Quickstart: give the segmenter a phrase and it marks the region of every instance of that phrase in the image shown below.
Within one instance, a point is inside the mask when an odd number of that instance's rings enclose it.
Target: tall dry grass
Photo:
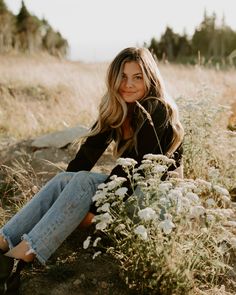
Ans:
[[[104,88],[104,72],[105,64],[100,64],[96,65],[79,63],[62,60],[46,56],[36,57],[12,56],[0,56],[0,132],[12,136],[19,138],[24,138],[33,137],[38,134],[44,133],[52,130],[56,130],[75,125],[79,123],[84,124],[90,124],[96,115],[100,96],[102,95]]]
[[[13,55],[11,56],[0,56],[0,132],[12,136],[19,138],[24,138],[33,137],[38,134],[44,133],[52,130],[56,130],[79,123],[87,125],[91,124],[97,114],[97,107],[105,88],[104,78],[108,64],[104,63],[92,64],[86,64],[79,62],[73,62],[42,55],[29,57],[25,56]],[[226,105],[230,107],[236,99],[236,72],[232,70],[223,72],[212,69],[206,69],[198,67],[189,67],[178,65],[160,65],[160,69],[166,82],[169,91],[175,98],[182,97],[198,99],[198,94],[204,88],[208,88],[211,97],[213,93],[215,102]],[[226,126],[228,123],[228,116],[225,116],[220,123]]]

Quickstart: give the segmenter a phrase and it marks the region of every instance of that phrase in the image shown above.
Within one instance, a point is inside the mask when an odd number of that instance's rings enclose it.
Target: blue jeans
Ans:
[[[98,173],[82,171],[78,172],[64,172],[60,173],[51,179],[29,202],[0,229],[0,233],[7,241],[10,248],[15,247],[21,240],[25,240],[29,243],[30,249],[29,253],[34,253],[41,263],[45,264],[48,259],[68,236],[72,233],[81,222],[88,212],[92,203],[92,198],[97,190],[97,186],[106,180],[107,175]]]

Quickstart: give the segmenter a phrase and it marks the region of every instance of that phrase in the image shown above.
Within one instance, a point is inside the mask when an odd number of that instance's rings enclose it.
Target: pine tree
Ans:
[[[8,9],[4,1],[2,0],[0,0],[0,14],[4,14],[4,13],[8,12]]]
[[[14,21],[14,16],[8,9],[4,1],[2,0],[0,0],[0,53],[7,52],[11,50],[12,48],[13,39]]]

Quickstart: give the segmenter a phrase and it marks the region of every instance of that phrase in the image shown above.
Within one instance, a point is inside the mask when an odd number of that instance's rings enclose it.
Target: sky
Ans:
[[[105,61],[111,60],[121,50],[126,47],[133,46],[142,46],[144,42],[149,43],[152,37],[158,39],[165,30],[166,26],[169,26],[177,33],[183,34],[184,30],[190,37],[193,33],[195,28],[199,25],[203,18],[204,10],[210,15],[215,12],[220,22],[224,14],[226,24],[236,31],[235,0],[131,0],[24,0],[26,6],[31,13],[39,17],[40,19],[44,17],[55,30],[60,32],[65,39],[69,42],[70,49],[68,57],[73,60],[88,62]],[[21,0],[4,0],[8,7],[14,14],[18,14],[21,4]]]

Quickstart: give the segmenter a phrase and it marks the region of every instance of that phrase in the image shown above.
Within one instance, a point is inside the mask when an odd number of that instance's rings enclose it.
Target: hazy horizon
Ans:
[[[142,46],[145,42],[149,43],[152,37],[159,38],[168,25],[177,33],[183,34],[184,30],[190,37],[203,18],[205,9],[210,16],[215,11],[219,22],[224,15],[227,26],[228,25],[236,31],[236,19],[233,7],[235,0],[201,0],[192,2],[187,0],[180,0],[177,2],[169,0],[164,1],[152,0],[120,0],[119,2],[115,0],[87,0],[86,2],[82,0],[57,0],[56,6],[54,1],[43,0],[24,0],[25,4],[28,10],[33,14],[41,18],[45,17],[53,28],[58,31],[68,40],[70,48],[70,53],[69,58],[73,60],[79,60],[89,62],[111,60],[122,48],[130,46]],[[4,0],[8,7],[14,14],[18,13],[21,5],[21,0]]]

